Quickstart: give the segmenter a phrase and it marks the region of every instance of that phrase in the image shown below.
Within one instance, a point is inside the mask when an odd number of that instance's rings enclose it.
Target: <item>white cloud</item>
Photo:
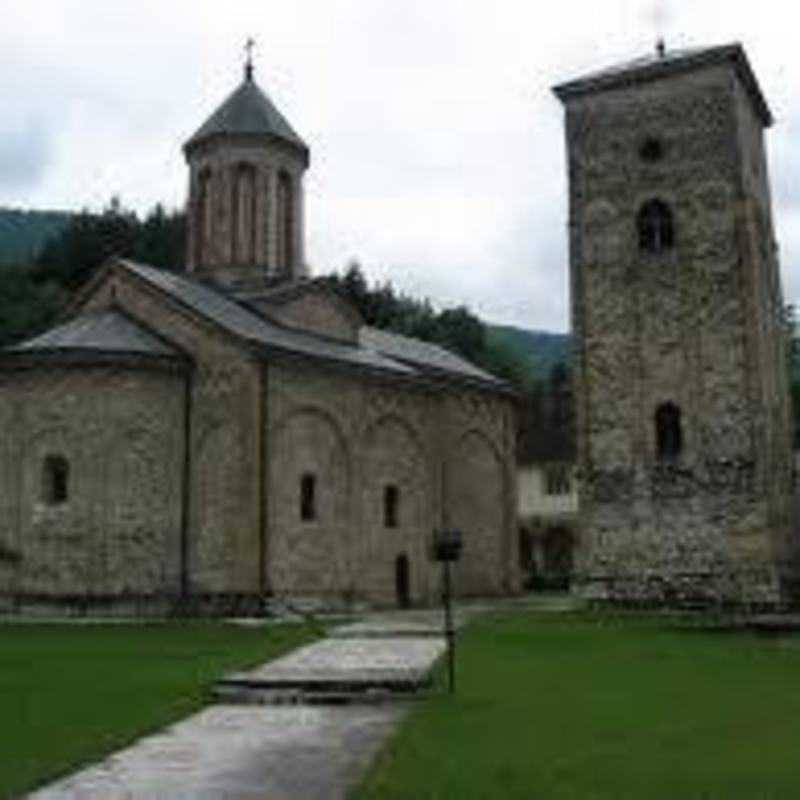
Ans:
[[[308,259],[318,271],[327,271],[357,256],[375,279],[392,279],[399,288],[429,295],[438,306],[464,302],[492,320],[560,330],[567,328],[566,184],[561,108],[548,89],[559,80],[651,50],[658,28],[672,47],[742,40],[779,121],[770,137],[772,175],[794,175],[789,124],[800,102],[794,29],[778,14],[745,3],[607,0],[601,4],[572,0],[550,5],[502,0],[493,3],[398,0],[182,0],[165,4],[162,0],[12,0],[0,32],[0,68],[7,81],[0,103],[0,118],[16,120],[0,130],[0,204],[40,207],[100,207],[115,193],[141,211],[160,201],[172,206],[182,204],[187,180],[180,145],[239,81],[244,38],[257,38],[257,78],[313,150],[308,179]],[[800,296],[800,285],[787,271],[800,252],[800,238],[792,234],[797,200],[794,180],[775,181],[775,200],[788,298]],[[35,164],[15,177],[3,167],[3,153],[41,153]]]

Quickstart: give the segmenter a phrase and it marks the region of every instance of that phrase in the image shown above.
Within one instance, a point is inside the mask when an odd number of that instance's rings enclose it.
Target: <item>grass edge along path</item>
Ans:
[[[244,627],[224,623],[191,621],[178,623],[85,624],[0,624],[0,798],[16,797],[99,759],[198,710],[209,702],[209,687],[221,674],[266,662],[319,637],[307,625],[283,625]]]
[[[458,684],[455,698],[441,692],[413,709],[383,749],[352,796],[356,800],[445,800],[565,798],[768,799],[800,797],[800,636],[766,638],[742,632],[722,633],[676,626],[674,619],[630,615],[572,614],[557,615],[516,612],[478,618],[460,635],[457,663]]]

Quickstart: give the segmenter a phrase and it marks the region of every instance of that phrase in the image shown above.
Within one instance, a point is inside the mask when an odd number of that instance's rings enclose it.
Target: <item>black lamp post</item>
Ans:
[[[448,661],[449,690],[452,695],[455,689],[455,636],[453,624],[451,605],[451,587],[450,564],[458,560],[462,547],[462,538],[461,531],[456,529],[440,529],[433,532],[432,552],[434,560],[441,562],[443,567],[443,599],[445,614],[445,634],[447,643]]]

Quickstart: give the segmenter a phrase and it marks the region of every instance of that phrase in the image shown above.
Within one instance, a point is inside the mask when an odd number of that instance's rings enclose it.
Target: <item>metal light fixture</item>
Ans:
[[[447,643],[449,687],[450,694],[455,691],[455,634],[453,626],[451,603],[451,586],[450,565],[460,557],[463,544],[461,531],[457,529],[439,529],[433,531],[432,544],[432,558],[443,565],[443,599],[445,614],[445,635]]]

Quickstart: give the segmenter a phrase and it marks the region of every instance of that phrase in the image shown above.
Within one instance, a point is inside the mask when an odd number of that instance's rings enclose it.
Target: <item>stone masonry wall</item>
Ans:
[[[268,534],[267,569],[271,587],[278,593],[358,597],[389,604],[395,603],[395,565],[399,555],[408,558],[411,602],[437,602],[440,585],[439,567],[431,563],[428,551],[432,530],[444,524],[461,524],[465,534],[464,564],[471,577],[461,585],[462,593],[492,594],[510,590],[510,552],[514,507],[510,503],[508,473],[513,474],[513,434],[505,441],[503,419],[511,426],[510,403],[475,392],[404,387],[310,367],[269,364],[267,374]],[[303,474],[315,475],[317,519],[305,521],[300,518],[300,482]],[[397,526],[386,528],[383,501],[386,486],[395,486],[399,493]]]
[[[768,602],[780,600],[780,568],[787,540],[790,469],[787,401],[779,329],[780,289],[768,211],[768,187],[760,131],[741,123],[750,109],[729,68],[721,65],[654,82],[567,100],[572,311],[576,345],[576,373],[582,528],[577,567],[588,595],[661,599],[680,594]],[[670,205],[674,218],[676,247],[657,254],[640,252],[635,219],[640,206],[654,196]],[[683,447],[678,460],[664,464],[657,456],[654,417],[656,406],[668,400],[681,408]],[[662,159],[647,164],[638,153],[646,136],[659,139],[665,148]],[[746,180],[744,162],[756,164],[761,178]]]
[[[153,289],[121,270],[115,270],[87,302],[87,307],[103,307],[114,301],[135,318],[144,321],[191,357],[195,365],[190,380],[190,444],[191,476],[189,496],[188,565],[190,591],[195,594],[220,593],[257,594],[261,589],[260,555],[262,546],[261,493],[261,366],[226,334],[209,323],[200,321]]]
[[[352,343],[356,343],[358,339],[358,323],[354,318],[355,314],[347,314],[337,300],[313,290],[310,290],[284,303],[261,302],[256,301],[252,303],[261,309],[266,316],[286,326],[318,334],[322,336]]]
[[[520,581],[516,544],[516,521],[517,495],[515,445],[515,422],[510,402],[500,398],[464,392],[450,394],[445,398],[439,422],[445,450],[443,474],[444,525],[462,530],[464,541],[464,550],[455,571],[455,585],[461,595],[499,594],[517,591]],[[496,528],[507,533],[499,540],[492,535]]]
[[[252,598],[266,592],[395,603],[397,557],[407,558],[411,602],[437,602],[441,569],[428,558],[431,532],[442,525],[459,526],[465,534],[464,554],[456,575],[461,594],[499,594],[517,586],[512,544],[516,501],[512,402],[485,392],[455,387],[413,385],[297,360],[266,364],[214,326],[204,322],[122,268],[114,266],[83,302],[86,309],[117,305],[186,352],[194,365],[185,378],[140,372],[99,372],[90,380],[75,370],[69,372],[70,391],[65,395],[44,376],[30,386],[14,374],[0,403],[2,430],[45,429],[57,415],[59,436],[74,449],[75,477],[76,501],[58,512],[41,511],[35,540],[20,527],[0,529],[0,579],[10,583],[7,554],[28,540],[31,548],[23,553],[28,592],[45,586],[58,595],[83,590],[117,592],[179,588],[183,442],[188,427],[189,470],[186,568],[189,592],[195,595],[245,595]],[[20,517],[13,467],[21,444],[7,436],[0,440],[0,488],[0,510],[6,520]],[[300,482],[304,473],[315,476],[315,518],[300,519]],[[158,519],[170,530],[167,557],[156,548],[168,546],[138,531]],[[389,485],[399,492],[396,526],[386,526],[383,495]],[[25,397],[39,398],[30,405],[31,423],[16,419],[26,407]],[[29,474],[25,490],[30,498],[37,475]],[[127,449],[115,446],[115,435],[123,436]],[[138,427],[125,421],[135,411]],[[54,562],[64,578],[55,581]]]
[[[183,430],[183,377],[177,374],[126,368],[46,368],[0,373],[0,542],[3,550],[18,556],[13,569],[6,569],[0,595],[70,596],[109,596],[178,593],[180,586],[181,499],[184,451]],[[62,456],[68,463],[67,499],[62,503],[48,503],[44,464],[47,456]]]

